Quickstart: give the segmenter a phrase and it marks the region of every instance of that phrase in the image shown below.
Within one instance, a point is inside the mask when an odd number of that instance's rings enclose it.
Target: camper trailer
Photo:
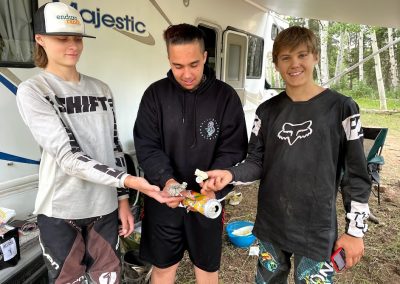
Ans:
[[[142,94],[151,83],[164,77],[169,69],[165,44],[162,35],[164,30],[171,24],[188,23],[195,25],[202,29],[206,35],[207,64],[216,72],[217,78],[226,82],[235,88],[243,104],[249,131],[252,123],[255,110],[259,104],[278,92],[264,89],[266,77],[265,70],[265,62],[266,54],[271,53],[273,40],[277,33],[288,25],[283,19],[259,6],[240,0],[169,1],[146,0],[128,1],[118,0],[110,1],[106,0],[90,1],[79,0],[71,1],[63,1],[79,10],[86,25],[86,32],[97,39],[84,39],[85,49],[79,63],[80,72],[100,79],[108,84],[113,92],[118,128],[123,150],[134,158],[135,154],[132,132]],[[34,44],[33,35],[32,17],[37,8],[48,1],[38,0],[0,1],[0,127],[2,134],[0,138],[0,206],[16,210],[16,219],[26,219],[32,214],[38,185],[38,170],[42,151],[20,117],[15,98],[19,83],[37,73],[39,69],[33,66],[32,52]],[[10,273],[4,278],[0,270],[0,279],[10,278]],[[35,255],[40,255],[40,249],[36,247]]]
[[[79,64],[79,70],[83,73],[100,79],[109,84],[114,95],[117,120],[120,138],[124,152],[134,156],[135,152],[133,144],[132,131],[142,94],[151,83],[165,76],[169,68],[164,40],[161,33],[170,25],[184,22],[193,24],[201,28],[207,36],[206,48],[208,53],[207,63],[215,70],[217,77],[233,86],[242,100],[250,130],[255,109],[260,102],[268,98],[274,92],[264,90],[265,78],[264,57],[272,49],[273,37],[288,24],[278,17],[244,1],[171,1],[150,1],[146,0],[132,1],[109,1],[105,0],[87,1],[63,1],[78,9],[86,23],[87,33],[96,36],[96,39],[84,39],[85,50]],[[0,110],[2,135],[0,139],[0,206],[16,210],[17,218],[24,218],[32,214],[37,186],[37,175],[41,152],[39,147],[20,118],[15,99],[18,84],[39,71],[32,63],[33,36],[31,23],[33,11],[47,1],[19,0],[0,2],[0,9],[8,12],[0,25],[5,25],[5,29],[1,29],[0,62]]]

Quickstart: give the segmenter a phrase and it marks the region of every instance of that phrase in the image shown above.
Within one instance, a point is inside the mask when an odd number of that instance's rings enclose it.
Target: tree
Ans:
[[[318,64],[315,65],[315,70],[318,84],[319,84],[323,83],[321,81],[321,74],[320,69]],[[304,27],[309,28],[310,30],[310,26],[309,19],[306,19],[305,17],[304,22]]]
[[[339,75],[339,74],[342,70],[343,60],[345,43],[346,35],[347,35],[345,30],[341,29],[340,30],[339,45],[339,49],[336,60],[335,73],[334,75],[335,77]],[[339,79],[334,80],[334,84],[338,84],[339,83]]]
[[[380,109],[385,110],[387,110],[386,97],[385,89],[383,80],[381,62],[380,58],[380,54],[376,54],[374,57],[375,67],[376,80],[378,88],[378,92],[380,101]],[[377,52],[378,48],[376,36],[376,29],[372,28],[370,33],[372,44],[372,49],[373,53]]]
[[[320,67],[321,77],[321,81],[324,83],[328,81],[329,79],[329,75],[328,54],[327,50],[328,42],[328,35],[329,21],[325,21],[321,20],[320,23],[320,40],[321,48],[320,61],[321,69]],[[328,87],[330,86],[325,86]]]
[[[361,61],[364,57],[364,35],[365,30],[364,26],[360,26],[360,30],[358,33],[358,49],[359,51],[358,56],[358,60]],[[362,82],[364,81],[364,66],[365,65],[361,64],[359,66],[359,81]]]
[[[397,61],[395,56],[394,47],[393,45],[389,47],[389,61],[390,71],[391,83],[394,88],[397,88],[399,85],[399,81],[397,69]],[[392,42],[393,40],[393,30],[392,28],[388,28],[388,42]]]

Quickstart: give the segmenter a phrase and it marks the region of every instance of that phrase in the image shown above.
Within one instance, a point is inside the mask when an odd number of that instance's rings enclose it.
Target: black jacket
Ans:
[[[243,160],[247,149],[247,136],[244,115],[240,100],[234,89],[225,83],[217,79],[212,71],[205,66],[203,81],[197,89],[191,92],[184,89],[179,85],[173,76],[172,71],[168,72],[167,77],[150,85],[143,95],[134,128],[134,140],[138,161],[150,183],[155,184],[163,188],[168,179],[174,178],[179,182],[188,182],[188,189],[199,191],[200,187],[195,181],[194,173],[196,168],[205,170],[230,167]],[[220,192],[218,197],[227,192]]]

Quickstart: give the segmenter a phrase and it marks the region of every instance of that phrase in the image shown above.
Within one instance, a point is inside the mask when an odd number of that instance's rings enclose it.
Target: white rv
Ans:
[[[288,25],[282,18],[276,16],[271,10],[288,15],[382,26],[400,27],[400,19],[398,13],[400,4],[399,0],[362,0],[350,1],[306,0],[300,1],[262,0],[139,0],[132,1],[116,0],[99,0],[95,1],[75,0],[62,0],[79,10],[86,24],[87,32],[97,37],[96,39],[85,39],[85,50],[78,66],[81,72],[100,79],[109,84],[114,94],[117,120],[120,138],[124,151],[131,155],[135,153],[132,136],[132,130],[141,96],[148,85],[164,76],[169,68],[162,33],[169,25],[186,22],[196,25],[203,29],[207,36],[208,64],[215,70],[217,77],[233,86],[237,91],[243,103],[249,130],[251,126],[254,112],[257,105],[277,92],[264,89],[265,80],[271,81],[272,73],[271,64],[267,62],[272,49],[273,40],[277,33]],[[32,211],[36,192],[38,166],[40,159],[40,149],[19,116],[15,101],[15,94],[19,83],[36,73],[38,69],[33,67],[31,55],[33,46],[32,24],[32,13],[41,5],[50,0],[0,0],[0,129],[2,134],[0,138],[0,207],[14,208],[18,218],[27,217]]]
[[[132,131],[138,108],[144,90],[153,82],[165,76],[169,68],[164,40],[161,33],[171,24],[185,22],[199,26],[207,35],[206,48],[208,52],[208,64],[215,70],[217,77],[233,86],[241,97],[246,113],[250,130],[254,112],[258,104],[271,95],[264,89],[265,79],[265,55],[271,52],[273,39],[276,34],[288,24],[278,17],[244,1],[219,0],[187,1],[172,1],[138,0],[132,1],[110,0],[86,1],[63,1],[79,10],[86,24],[87,33],[96,36],[96,39],[85,39],[84,51],[79,64],[79,70],[83,73],[101,79],[110,85],[114,95],[117,120],[121,143],[125,152],[134,155]],[[15,100],[16,91],[19,83],[39,71],[32,67],[32,28],[30,24],[33,11],[46,1],[15,0],[0,2],[0,10],[11,11],[1,19],[0,38],[10,40],[0,40],[0,50],[0,128],[2,134],[0,138],[0,207],[16,209],[17,218],[24,218],[32,212],[36,193],[38,167],[41,153],[39,147],[20,118]]]

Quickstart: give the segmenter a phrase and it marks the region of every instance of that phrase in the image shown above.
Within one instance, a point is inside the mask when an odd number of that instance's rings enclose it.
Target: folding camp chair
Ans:
[[[383,156],[381,155],[384,143],[388,132],[388,128],[378,128],[362,127],[364,135],[364,149],[367,162],[368,170],[371,180],[372,184],[373,184],[371,189],[373,194],[378,197],[378,203],[380,206],[380,178],[379,173],[384,162]],[[373,189],[375,183],[377,186],[377,192],[375,193]]]

